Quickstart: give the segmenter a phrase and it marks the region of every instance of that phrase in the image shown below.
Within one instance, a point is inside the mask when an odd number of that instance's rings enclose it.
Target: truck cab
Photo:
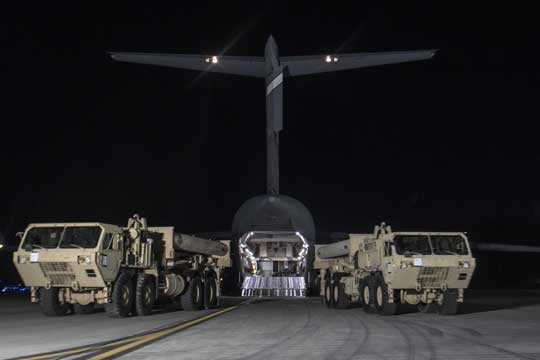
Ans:
[[[391,228],[384,224],[375,227],[374,234],[349,234],[348,239],[328,245],[317,247],[315,265],[320,270],[321,292],[328,307],[344,308],[354,303],[361,304],[367,312],[377,312],[384,315],[397,313],[397,303],[415,304],[420,311],[427,312],[435,310],[442,314],[455,314],[459,303],[463,302],[465,289],[468,288],[476,266],[466,234],[462,232],[393,232]]]
[[[85,305],[93,302],[102,303],[106,302],[106,298],[97,294],[94,298],[83,290],[87,289],[106,288],[107,283],[115,279],[122,260],[121,244],[122,240],[122,228],[115,225],[103,223],[41,223],[29,225],[23,234],[19,247],[13,255],[13,262],[26,286],[31,286],[31,298],[33,302],[39,302],[37,289],[42,288],[46,289],[59,288],[74,303]]]
[[[175,232],[174,226],[148,227],[146,218],[135,215],[128,219],[127,228],[99,222],[83,223],[52,223],[30,224],[24,233],[17,251],[13,254],[13,262],[26,286],[30,286],[31,302],[39,302],[45,315],[52,316],[66,315],[72,312],[84,314],[92,312],[96,304],[104,304],[106,312],[112,317],[125,317],[131,315],[149,315],[158,301],[164,305],[180,306],[185,310],[195,310],[210,309],[219,306],[221,268],[230,266],[230,254],[228,244]]]

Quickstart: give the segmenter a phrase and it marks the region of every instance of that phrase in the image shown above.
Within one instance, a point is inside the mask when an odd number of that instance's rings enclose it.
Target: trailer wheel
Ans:
[[[384,315],[395,315],[397,312],[397,303],[389,303],[388,288],[387,284],[385,283],[384,279],[381,275],[377,275],[375,279],[375,306],[379,314]]]
[[[348,308],[349,304],[349,301],[347,296],[345,292],[345,284],[344,284],[340,282],[341,278],[341,276],[337,275],[339,276],[335,276],[332,286],[333,303],[335,308],[340,309],[344,309]]]
[[[135,295],[135,310],[138,316],[145,316],[151,314],[153,308],[155,303],[156,293],[155,283],[154,276],[149,274],[143,273],[139,273],[137,277]]]
[[[64,302],[60,302],[59,297],[59,288],[51,288],[49,289],[41,288],[39,294],[40,292],[40,305],[43,313],[47,316],[63,316],[68,314],[71,312],[72,308],[71,304]]]
[[[202,310],[204,307],[204,302],[203,285],[200,276],[194,276],[189,283],[187,291],[181,296],[181,303],[184,310],[188,310],[192,311],[197,310]]]
[[[84,315],[91,314],[93,313],[95,308],[95,304],[93,303],[88,303],[90,304],[83,305],[79,304],[75,304],[73,305],[74,313]]]
[[[327,308],[333,308],[333,299],[332,292],[331,277],[328,275],[326,275],[325,278],[324,298],[324,302]]]
[[[218,290],[216,280],[211,276],[206,279],[204,290],[204,307],[207,309],[213,309],[219,306]]]
[[[362,304],[363,308],[366,313],[375,313],[376,311],[374,302],[375,292],[372,276],[368,276],[362,280],[360,285],[361,291],[360,295],[362,300]]]
[[[134,300],[134,292],[132,278],[130,274],[126,272],[121,272],[114,284],[111,296],[111,302],[105,305],[105,309],[108,315],[115,318],[127,317],[130,313],[132,309]]]
[[[442,302],[437,308],[438,313],[441,315],[455,315],[458,310],[458,301],[457,303],[458,294],[456,290],[447,290],[443,292],[443,297]]]

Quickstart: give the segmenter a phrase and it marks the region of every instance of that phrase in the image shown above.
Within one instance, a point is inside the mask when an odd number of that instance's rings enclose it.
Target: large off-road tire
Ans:
[[[333,302],[335,308],[340,309],[345,309],[349,307],[350,303],[349,299],[345,292],[345,284],[341,283],[341,275],[336,275],[333,282],[332,286],[332,290]]]
[[[321,279],[318,273],[314,272],[312,274],[312,278],[311,285],[309,291],[309,296],[313,297],[317,297],[320,296],[321,284]]]
[[[75,314],[85,315],[94,313],[95,308],[95,304],[93,303],[88,303],[90,304],[83,305],[79,304],[75,304],[73,305],[73,309]]]
[[[40,296],[40,305],[43,313],[47,316],[63,316],[68,314],[72,312],[72,307],[70,303],[64,302],[60,302],[59,297],[59,288],[51,288],[49,289],[41,288],[39,292]]]
[[[376,313],[375,302],[375,289],[374,285],[373,276],[368,276],[362,280],[360,284],[360,295],[363,308],[366,313]]]
[[[111,296],[111,302],[105,305],[105,310],[110,317],[116,318],[127,317],[131,313],[133,306],[135,296],[133,283],[131,274],[127,272],[121,272],[114,284]]]
[[[325,276],[325,283],[323,301],[327,308],[333,308],[334,306],[333,300],[332,291],[331,277],[327,274],[327,276]]]
[[[438,304],[434,302],[430,303],[425,303],[421,302],[417,304],[417,309],[422,313],[433,313],[437,312],[438,308]]]
[[[218,289],[216,281],[213,276],[209,276],[206,280],[204,286],[204,305],[205,309],[213,309],[218,307],[219,305]]]
[[[443,297],[442,302],[437,308],[437,312],[441,315],[455,315],[458,311],[458,307],[459,303],[457,302],[458,294],[457,290],[450,289],[443,292]]]
[[[191,311],[200,310],[204,309],[204,297],[203,284],[199,276],[194,276],[189,283],[187,291],[181,296],[182,309]]]
[[[139,273],[137,276],[135,294],[135,311],[137,315],[141,316],[145,316],[151,314],[154,307],[156,296],[155,277],[152,275],[144,273]]]
[[[398,306],[397,302],[389,303],[388,287],[383,278],[382,275],[376,275],[375,278],[375,307],[377,311],[380,315],[395,315],[397,312]]]

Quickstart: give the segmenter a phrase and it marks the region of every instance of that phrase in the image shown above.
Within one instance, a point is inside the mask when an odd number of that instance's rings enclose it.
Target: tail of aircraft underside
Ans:
[[[300,232],[290,231],[253,231],[243,235],[239,241],[239,251],[241,258],[241,274],[243,279],[241,287],[241,296],[305,296],[306,292],[307,257],[309,246],[308,242]]]

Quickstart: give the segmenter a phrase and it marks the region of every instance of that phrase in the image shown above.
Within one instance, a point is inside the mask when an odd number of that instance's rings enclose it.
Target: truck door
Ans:
[[[382,242],[383,248],[381,249],[382,255],[382,261],[383,273],[384,271],[385,275],[392,275],[392,254],[393,256],[392,249],[392,243],[390,239],[386,239]]]
[[[377,244],[377,240],[375,239],[370,238],[364,240],[364,248],[366,259],[366,263],[367,267],[374,268],[376,268],[380,266],[380,257],[379,250]]]
[[[102,250],[98,256],[98,265],[101,272],[102,276],[106,282],[113,281],[115,280],[122,262],[123,244],[122,234],[119,232],[107,231],[102,242]]]

